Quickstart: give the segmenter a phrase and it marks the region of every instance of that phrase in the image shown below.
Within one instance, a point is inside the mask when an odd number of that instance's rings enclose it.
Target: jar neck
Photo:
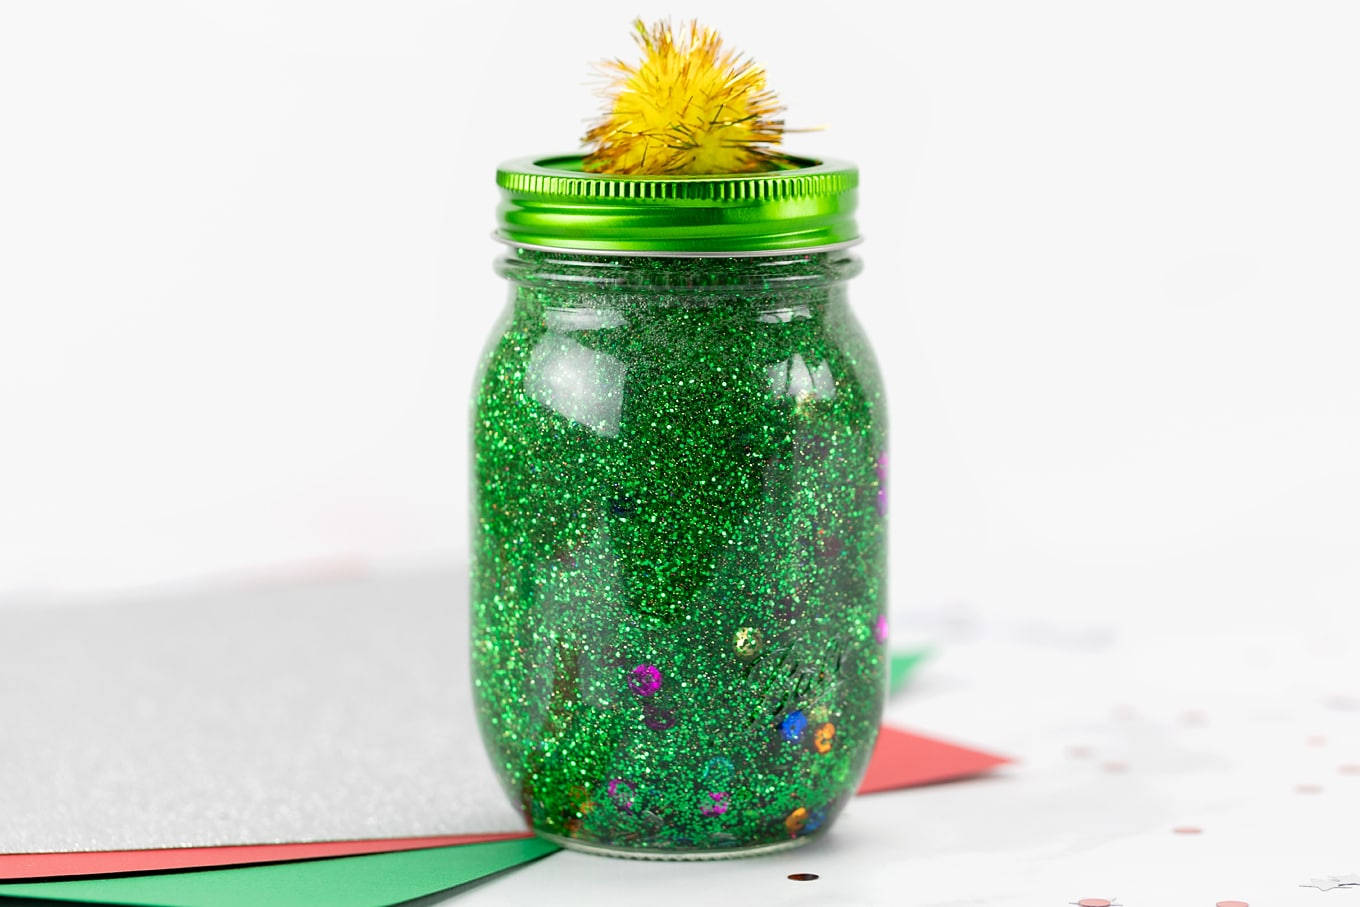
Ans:
[[[796,250],[777,254],[753,256],[673,256],[589,254],[512,246],[497,263],[497,273],[520,286],[562,289],[579,289],[586,294],[651,292],[680,297],[690,294],[706,297],[737,296],[751,293],[776,294],[784,290],[828,288],[846,281],[861,271],[861,261],[847,249],[800,252]]]

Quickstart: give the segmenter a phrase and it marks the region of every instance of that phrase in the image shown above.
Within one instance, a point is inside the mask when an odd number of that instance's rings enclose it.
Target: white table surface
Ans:
[[[1318,890],[1299,886],[1311,877],[1360,872],[1360,775],[1342,769],[1360,763],[1360,662],[1351,615],[1320,627],[1278,621],[1234,629],[1207,620],[1175,625],[1095,614],[1088,620],[1044,625],[980,607],[953,605],[898,615],[895,643],[931,642],[937,653],[888,708],[889,723],[1013,756],[1018,761],[987,778],[856,798],[827,837],[782,855],[718,863],[622,861],[562,852],[427,903],[629,905],[797,903],[1057,907],[1085,898],[1104,898],[1127,907],[1206,907],[1234,898],[1258,907],[1360,903],[1360,889]],[[0,850],[64,849],[448,832],[513,825],[513,811],[491,796],[486,765],[469,759],[470,714],[463,687],[462,579],[453,571],[392,578],[340,580],[276,588],[215,590],[138,603],[0,608],[7,657],[0,664],[0,775],[13,782],[0,786]],[[789,881],[794,872],[817,873],[816,882]]]

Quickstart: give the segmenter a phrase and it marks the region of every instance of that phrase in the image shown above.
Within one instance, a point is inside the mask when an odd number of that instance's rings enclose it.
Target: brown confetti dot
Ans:
[[[1128,771],[1128,764],[1116,761],[1110,761],[1102,764],[1101,768],[1108,773],[1122,774]]]
[[[1235,900],[1231,900],[1229,901],[1220,901],[1216,903],[1215,907],[1250,907],[1247,902]]]
[[[1202,829],[1200,827],[1192,826],[1179,826],[1172,829],[1173,833],[1181,835],[1197,835],[1202,833]]]
[[[1360,775],[1360,763],[1348,763],[1339,766],[1339,772],[1348,775]]]
[[[1321,785],[1315,784],[1300,784],[1295,786],[1295,792],[1299,794],[1317,794],[1321,793],[1323,789]]]
[[[788,879],[796,881],[811,881],[819,879],[819,875],[814,873],[795,873],[788,875]]]
[[[1103,898],[1081,898],[1076,904],[1080,907],[1112,907],[1112,902]]]

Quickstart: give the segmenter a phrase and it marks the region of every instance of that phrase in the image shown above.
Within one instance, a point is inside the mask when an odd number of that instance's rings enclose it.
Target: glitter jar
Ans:
[[[857,274],[854,167],[795,159],[784,170],[699,178],[584,174],[577,156],[512,162],[500,168],[499,238],[509,245],[498,271],[510,282],[509,303],[478,372],[473,420],[471,619],[474,692],[483,740],[506,790],[538,834],[570,848],[622,856],[691,859],[737,856],[792,846],[824,832],[856,789],[875,741],[885,688],[885,404],[874,357],[847,303],[847,279]]]

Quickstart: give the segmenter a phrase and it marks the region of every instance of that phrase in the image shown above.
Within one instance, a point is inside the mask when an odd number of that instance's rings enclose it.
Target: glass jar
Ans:
[[[847,280],[860,269],[852,254],[855,170],[844,165],[797,160],[791,169],[726,177],[616,177],[580,173],[579,157],[509,163],[497,174],[504,198],[499,235],[510,246],[498,269],[511,282],[508,307],[480,366],[474,411],[471,597],[473,683],[483,739],[502,782],[537,834],[574,849],[637,857],[693,859],[740,855],[792,846],[824,831],[855,791],[876,738],[885,687],[885,414],[882,388],[871,350],[846,301]]]

